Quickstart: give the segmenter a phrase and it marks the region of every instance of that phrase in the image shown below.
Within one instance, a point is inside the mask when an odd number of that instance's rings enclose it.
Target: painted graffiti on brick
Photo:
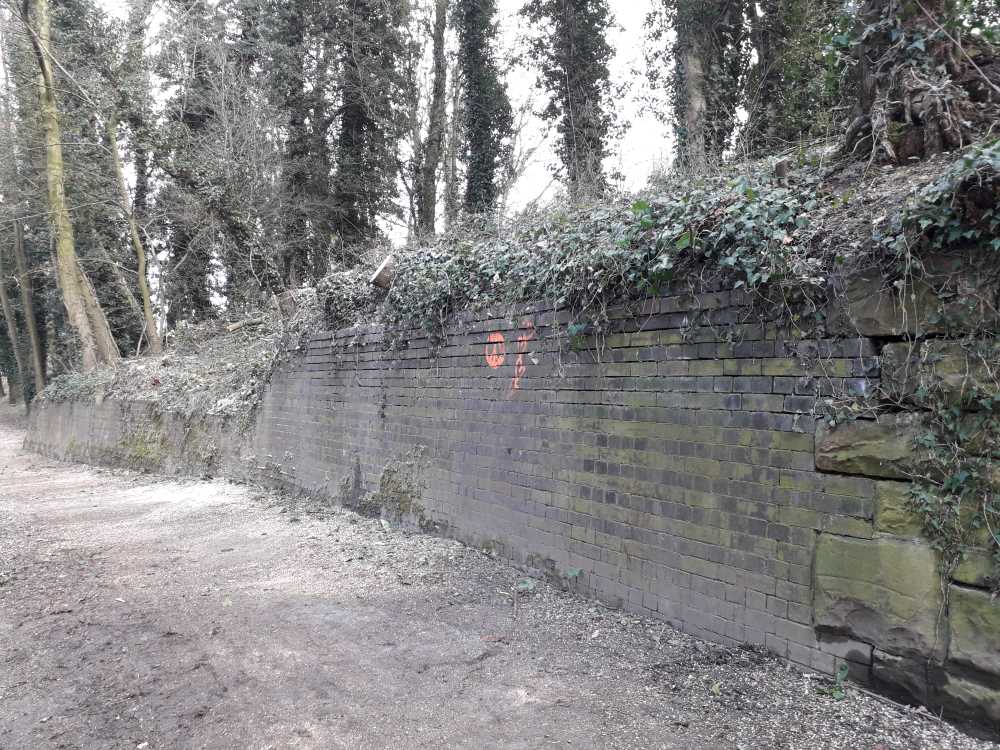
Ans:
[[[536,334],[533,322],[529,320],[524,320],[521,325],[522,329],[516,340],[516,357],[514,365],[514,376],[511,382],[511,390],[516,391],[520,389],[522,380],[527,370],[527,365],[525,358],[529,353],[528,346],[529,342],[535,339]],[[498,369],[506,363],[506,340],[503,334],[499,332],[494,332],[489,334],[484,352],[485,360],[488,366],[493,369]]]
[[[528,332],[520,334],[517,339],[517,358],[515,364],[515,375],[512,381],[512,391],[517,391],[520,387],[522,378],[526,372],[527,366],[525,362],[525,356],[528,352],[528,343],[535,338],[535,330],[532,321],[526,320],[522,322],[522,327],[529,328]]]
[[[506,356],[506,346],[503,334],[499,332],[494,332],[489,335],[485,350],[485,355],[486,361],[490,368],[495,369],[500,367],[504,364]]]

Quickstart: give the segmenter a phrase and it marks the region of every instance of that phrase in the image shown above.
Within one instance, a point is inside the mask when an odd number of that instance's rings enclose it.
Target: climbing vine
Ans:
[[[394,329],[418,328],[439,341],[449,315],[457,311],[540,299],[572,312],[572,324],[585,325],[590,334],[606,332],[608,305],[658,295],[689,272],[728,280],[734,287],[765,297],[777,288],[817,293],[825,283],[823,259],[814,255],[811,213],[830,200],[816,196],[817,177],[801,176],[789,182],[765,173],[755,175],[731,174],[685,182],[673,181],[639,200],[563,206],[526,213],[503,232],[483,223],[468,222],[433,243],[414,248],[397,256],[395,280],[381,309],[383,320]]]
[[[947,581],[972,549],[985,549],[993,555],[993,572],[987,582],[995,592],[1000,592],[1000,465],[995,461],[1000,455],[1000,384],[996,370],[1000,348],[995,340],[965,341],[967,356],[986,377],[983,382],[976,383],[956,401],[949,392],[935,386],[920,386],[915,396],[928,411],[926,430],[916,439],[923,459],[910,496],[910,507],[921,519],[925,535],[940,554],[942,575]]]
[[[919,255],[939,251],[964,253],[967,273],[970,267],[989,280],[973,289],[936,289],[940,308],[927,324],[950,337],[945,347],[915,342],[904,368],[920,374],[903,394],[886,393],[890,398],[907,400],[925,413],[925,428],[916,441],[920,461],[911,493],[910,508],[920,517],[927,539],[940,552],[942,576],[947,580],[972,548],[988,549],[993,557],[993,573],[988,582],[995,592],[1000,592],[1000,446],[1000,302],[997,291],[1000,262],[1000,212],[1000,140],[969,148],[940,178],[918,191],[906,209],[900,213],[893,232],[881,238],[882,243],[895,252],[903,277],[911,279],[926,271]]]

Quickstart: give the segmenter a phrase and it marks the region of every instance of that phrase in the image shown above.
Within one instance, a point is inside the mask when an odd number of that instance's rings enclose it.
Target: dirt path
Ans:
[[[12,410],[0,408],[0,748],[444,748],[985,747],[947,727],[856,694],[839,704],[818,693],[817,682],[754,652],[703,644],[657,624],[612,612],[540,583],[522,597],[515,620],[509,591],[520,581],[515,572],[478,552],[447,541],[402,533],[336,509],[309,509],[224,482],[168,482],[52,462],[20,450],[23,434]]]

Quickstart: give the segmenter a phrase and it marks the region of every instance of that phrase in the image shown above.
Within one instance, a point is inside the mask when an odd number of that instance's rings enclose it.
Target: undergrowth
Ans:
[[[966,150],[938,179],[918,189],[861,237],[844,236],[842,224],[846,197],[826,189],[823,169],[804,162],[786,178],[776,177],[773,162],[756,163],[753,170],[733,170],[696,179],[671,177],[639,197],[572,205],[559,203],[525,212],[499,227],[478,217],[464,220],[431,241],[395,252],[395,278],[387,293],[371,289],[356,274],[327,279],[321,292],[330,326],[377,318],[391,331],[419,330],[439,343],[454,312],[537,301],[570,311],[571,324],[598,335],[606,329],[608,306],[661,294],[682,280],[723,281],[729,288],[746,290],[771,315],[793,319],[814,314],[821,324],[821,309],[834,275],[843,277],[871,263],[892,267],[901,275],[919,274],[918,250],[984,243],[999,249],[996,183],[991,178],[1000,167],[1000,140]]]
[[[819,289],[824,283],[823,260],[814,254],[812,213],[825,199],[817,194],[817,176],[798,176],[786,184],[767,169],[756,175],[718,175],[685,186],[679,181],[640,199],[591,205],[555,206],[526,213],[503,229],[470,222],[429,244],[397,254],[395,279],[380,312],[390,329],[417,328],[439,341],[447,321],[455,311],[536,300],[569,310],[573,321],[597,335],[606,330],[608,305],[658,295],[687,273],[724,278],[735,288],[762,294],[776,286],[802,291]]]

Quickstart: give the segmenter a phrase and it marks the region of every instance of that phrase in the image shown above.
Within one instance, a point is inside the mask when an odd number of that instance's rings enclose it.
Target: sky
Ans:
[[[644,76],[636,76],[633,71],[643,69],[643,21],[655,0],[608,0],[616,23],[608,39],[615,53],[611,66],[613,83],[627,82],[631,84],[629,93],[616,104],[620,121],[631,124],[620,141],[612,146],[612,153],[606,164],[608,171],[619,171],[623,176],[623,189],[634,191],[646,184],[651,173],[668,162],[672,143],[670,132],[651,115],[642,111],[637,98],[646,82]],[[529,117],[523,138],[527,144],[541,144],[512,193],[509,208],[516,211],[531,202],[549,197],[559,188],[552,178],[551,167],[558,161],[550,138],[544,138],[546,128],[538,117]],[[507,72],[508,91],[515,111],[533,98],[535,109],[540,109],[545,99],[534,88],[536,78],[535,71],[515,67]],[[497,6],[503,46],[511,48],[526,29],[517,12],[526,0],[498,0]],[[107,12],[123,18],[127,7],[127,0],[97,0]]]

